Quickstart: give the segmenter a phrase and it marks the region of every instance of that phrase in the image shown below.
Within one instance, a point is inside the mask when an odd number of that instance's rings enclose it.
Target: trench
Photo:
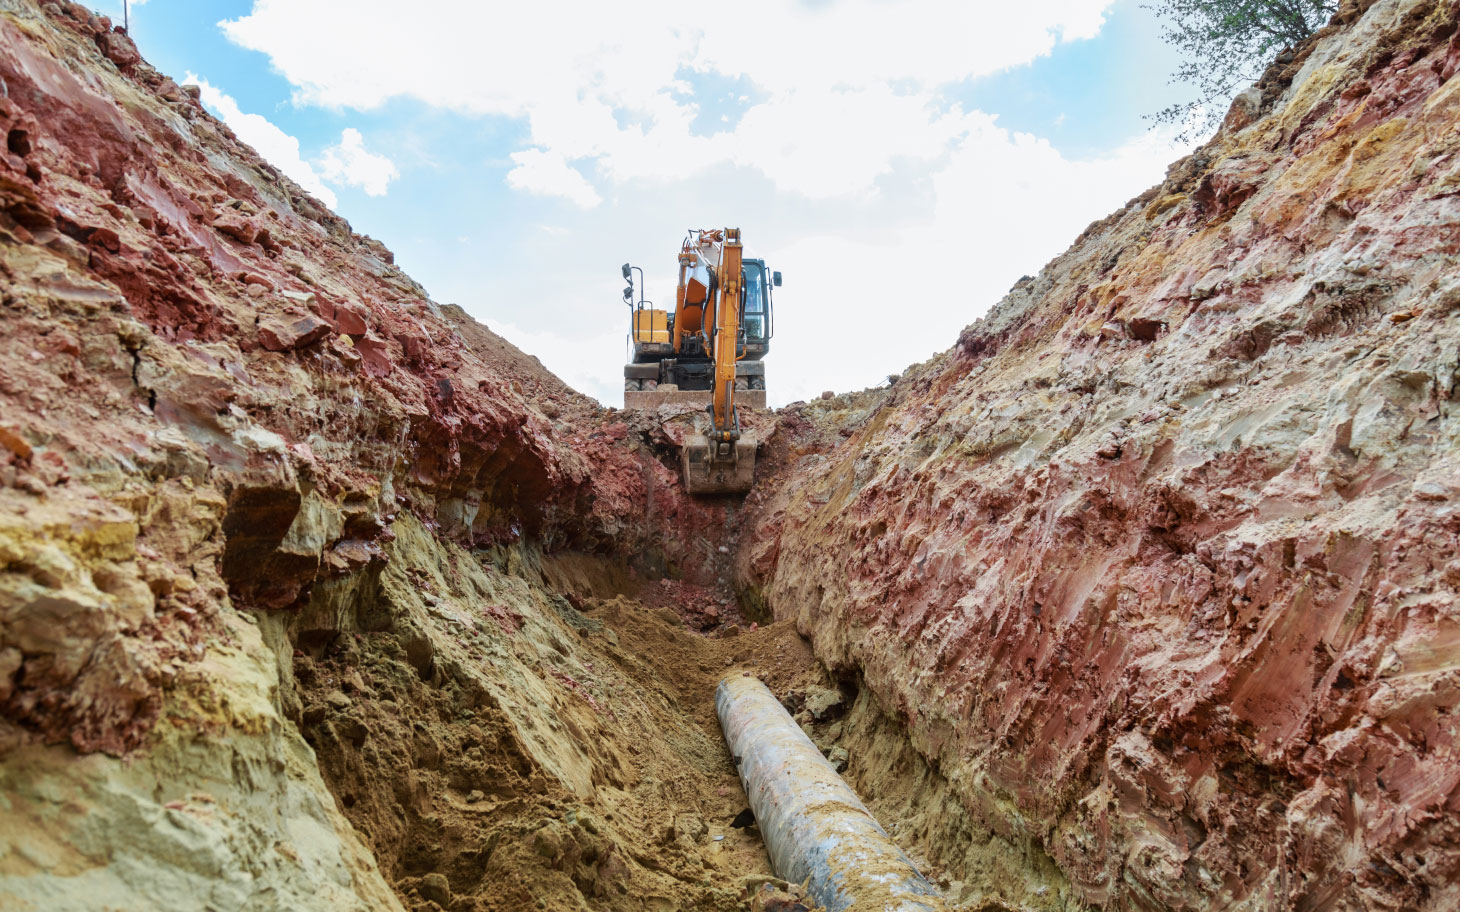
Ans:
[[[316,586],[303,610],[268,613],[261,624],[281,661],[281,708],[301,727],[338,806],[362,837],[405,906],[414,910],[746,910],[757,892],[812,903],[795,886],[777,882],[757,829],[732,825],[748,804],[714,715],[714,687],[728,673],[750,671],[764,681],[859,792],[918,866],[942,889],[951,908],[1002,910],[1000,872],[970,861],[967,829],[952,793],[854,677],[832,678],[789,621],[751,625],[726,590],[643,576],[602,556],[544,555],[528,546],[474,552],[440,540],[420,523],[403,516],[385,563]]]
[[[1460,702],[1460,470],[1455,461],[1460,285],[1455,284],[1460,50],[1454,5],[1425,0],[1352,1],[1238,98],[1219,133],[1013,288],[947,350],[875,387],[745,419],[773,426],[743,508],[705,507],[675,482],[687,413],[603,410],[401,272],[392,254],[291,183],[82,3],[0,1],[0,110],[11,174],[0,179],[0,343],[0,908],[734,910],[805,906],[776,882],[755,829],[734,825],[748,803],[714,717],[715,684],[743,670],[764,680],[954,909],[1460,909],[1460,796],[1454,707]],[[779,615],[815,628],[818,653]]]

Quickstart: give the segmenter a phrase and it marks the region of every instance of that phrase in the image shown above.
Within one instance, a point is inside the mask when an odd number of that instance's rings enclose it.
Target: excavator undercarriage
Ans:
[[[633,410],[655,410],[664,405],[688,405],[702,408],[709,407],[711,400],[711,390],[681,389],[677,384],[657,383],[652,388],[625,389],[623,408]],[[767,408],[766,390],[762,389],[744,389],[736,391],[735,400],[737,405],[754,410],[763,410]]]

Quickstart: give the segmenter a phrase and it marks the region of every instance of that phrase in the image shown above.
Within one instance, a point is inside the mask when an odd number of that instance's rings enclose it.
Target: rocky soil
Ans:
[[[689,416],[606,411],[400,272],[381,243],[362,236],[242,145],[105,20],[72,3],[0,0],[0,322],[0,906],[41,909],[794,910],[796,886],[774,883],[755,829],[730,826],[746,802],[713,718],[712,689],[724,673],[761,674],[958,909],[1451,909],[1460,903],[1460,776],[1454,712],[1460,699],[1460,423],[1455,415],[1460,366],[1460,10],[1434,0],[1354,3],[1238,100],[1218,136],[1009,296],[947,351],[886,387],[758,415],[760,481],[744,503],[688,499],[673,455]]]
[[[341,908],[739,908],[739,877],[769,870],[753,839],[723,826],[745,806],[705,697],[729,661],[763,665],[801,646],[786,626],[719,643],[686,630],[722,633],[740,617],[725,589],[736,504],[689,501],[677,483],[671,448],[684,416],[619,416],[601,409],[453,307],[435,304],[379,243],[360,235],[243,146],[184,89],[143,62],[127,37],[77,3],[0,2],[0,131],[8,137],[0,177],[0,731],[0,904],[8,908],[226,909]],[[675,579],[645,590],[646,609],[624,599],[667,573]],[[805,650],[795,667],[816,679]]]
[[[954,349],[912,370],[889,391],[804,405],[784,427],[783,451],[803,483],[778,487],[755,506],[755,535],[737,557],[742,586],[811,637],[819,659],[862,680],[864,692],[901,724],[968,816],[926,830],[958,870],[1027,908],[1213,909],[1450,909],[1460,905],[1460,780],[1455,709],[1460,701],[1460,360],[1460,80],[1456,4],[1394,0],[1343,8],[1338,21],[1239,99],[1217,138],[1171,169],[1165,182],[1087,230],[1072,248],[964,332]]]

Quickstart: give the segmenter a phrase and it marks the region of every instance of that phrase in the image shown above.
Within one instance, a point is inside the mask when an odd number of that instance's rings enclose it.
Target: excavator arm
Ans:
[[[745,493],[753,484],[756,443],[754,436],[742,433],[735,407],[736,364],[743,288],[743,248],[738,227],[691,233],[681,252],[680,284],[676,297],[675,348],[680,351],[685,335],[703,328],[709,315],[714,319],[714,337],[709,340],[713,354],[713,384],[707,433],[690,436],[683,449],[683,467],[686,486],[690,493]]]
[[[733,442],[740,434],[734,406],[737,346],[743,278],[742,273],[742,248],[738,228],[732,229],[726,228],[718,273],[718,300],[716,306],[717,325],[714,341],[714,383],[712,399],[712,426],[717,442]]]

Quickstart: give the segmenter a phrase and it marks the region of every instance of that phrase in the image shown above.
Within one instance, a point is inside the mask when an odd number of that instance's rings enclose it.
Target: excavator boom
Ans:
[[[712,399],[713,428],[717,439],[729,439],[732,434],[738,438],[739,430],[734,409],[736,346],[739,329],[739,315],[742,290],[742,249],[738,229],[725,229],[726,237],[722,246],[720,261],[716,333],[713,340],[714,366],[714,383]]]
[[[743,289],[742,272],[742,246],[738,227],[714,232],[700,232],[700,247],[713,249],[715,256],[708,310],[715,315],[715,329],[711,344],[714,377],[707,433],[691,435],[683,447],[682,464],[687,490],[693,494],[726,493],[746,493],[753,484],[756,442],[753,436],[742,431],[735,405],[737,345]]]

